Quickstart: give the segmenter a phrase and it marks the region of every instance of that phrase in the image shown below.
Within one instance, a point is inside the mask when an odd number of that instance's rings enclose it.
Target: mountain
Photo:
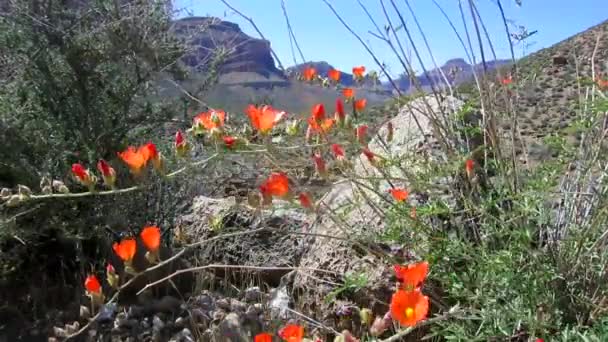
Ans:
[[[461,58],[456,58],[447,61],[443,66],[429,70],[425,73],[416,76],[417,82],[424,91],[431,91],[431,85],[435,85],[435,87],[440,87],[444,82],[442,72],[453,87],[469,81],[473,79],[475,73],[479,74],[484,72],[484,66],[481,62],[473,66]],[[398,78],[396,82],[402,91],[411,92],[415,90],[414,84],[408,76],[404,74]],[[512,63],[512,60],[494,60],[486,62],[487,71],[490,72],[500,67]]]

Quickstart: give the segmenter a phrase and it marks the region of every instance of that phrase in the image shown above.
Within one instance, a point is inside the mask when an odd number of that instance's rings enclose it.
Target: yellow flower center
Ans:
[[[408,319],[413,317],[414,315],[414,309],[410,307],[408,307],[407,309],[406,307],[405,314]]]

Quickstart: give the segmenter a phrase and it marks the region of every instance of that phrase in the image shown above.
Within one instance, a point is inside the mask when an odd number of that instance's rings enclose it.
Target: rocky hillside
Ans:
[[[518,64],[518,74],[522,97],[517,108],[521,121],[520,125],[524,135],[543,137],[548,133],[567,128],[579,113],[580,104],[579,97],[580,83],[591,84],[592,78],[592,64],[591,60],[595,49],[595,66],[597,75],[606,78],[608,71],[608,20],[550,47],[539,51],[524,58]]]

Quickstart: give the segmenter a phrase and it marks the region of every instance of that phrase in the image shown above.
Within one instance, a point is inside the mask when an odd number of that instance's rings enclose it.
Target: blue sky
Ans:
[[[348,71],[355,65],[365,65],[372,69],[379,69],[372,59],[355,37],[350,34],[321,0],[284,0],[294,32],[307,61],[326,61],[341,70]],[[514,0],[502,0],[508,19],[516,26],[522,25],[530,31],[539,30],[528,42],[530,46],[524,47],[522,43],[515,48],[518,57],[553,44],[608,19],[608,0],[522,0],[522,7],[517,6]],[[254,20],[286,67],[294,64],[286,24],[281,7],[281,0],[228,0],[230,4]],[[432,0],[409,0],[426,35],[437,63],[442,64],[449,59],[459,57],[466,58],[466,54],[452,30]],[[403,72],[397,59],[386,44],[367,32],[376,30],[356,0],[329,0],[343,18],[371,47],[380,60],[388,65],[392,75]],[[174,0],[174,8],[188,10],[179,15],[214,16],[238,23],[243,31],[252,36],[259,37],[251,25],[229,9],[219,0]],[[491,37],[499,58],[510,58],[508,42],[495,0],[477,0],[479,10]],[[422,50],[422,59],[429,69],[433,67],[432,62],[409,12],[405,0],[393,0],[404,15],[417,46]],[[448,15],[463,36],[464,31],[457,0],[436,0]],[[368,9],[381,28],[386,24],[379,0],[360,0]],[[391,19],[395,24],[399,21],[391,7],[391,0],[383,0],[391,13]],[[467,25],[472,29],[472,21],[468,18]],[[302,60],[296,53],[296,59],[299,64]],[[401,38],[406,39],[402,29]],[[418,73],[421,68],[416,64]]]

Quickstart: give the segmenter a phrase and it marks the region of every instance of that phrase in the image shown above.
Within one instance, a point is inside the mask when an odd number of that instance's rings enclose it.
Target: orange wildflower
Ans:
[[[407,190],[400,188],[393,188],[388,190],[396,201],[399,202],[403,202],[407,200],[409,194]]]
[[[348,99],[353,98],[355,94],[355,92],[353,88],[343,88],[342,91],[343,96]]]
[[[358,99],[354,102],[354,106],[355,110],[359,112],[364,110],[366,106],[367,102],[368,101],[364,98],[360,98],[362,99]]]
[[[249,116],[252,126],[262,134],[266,134],[280,121],[285,117],[286,113],[283,111],[279,111],[267,105],[264,105],[260,107],[257,107],[253,105],[249,105],[245,111],[248,116]]]
[[[470,180],[473,176],[474,166],[474,161],[471,159],[467,159],[465,162],[465,170],[468,177]]]
[[[327,74],[328,74],[328,77],[335,82],[338,82],[340,78],[341,74],[341,73],[339,70],[335,69],[330,69]]]
[[[85,280],[84,284],[85,288],[89,293],[94,294],[101,294],[102,289],[99,281],[95,275],[89,275]]]
[[[428,262],[424,261],[418,263],[406,265],[407,266],[395,265],[394,268],[397,279],[402,282],[404,289],[409,290],[416,288],[425,280],[428,274],[429,268]]]
[[[161,155],[158,151],[155,144],[149,142],[140,148],[145,156],[146,160],[152,160],[153,166],[155,170],[162,173],[163,171],[164,166],[163,159]]]
[[[284,327],[279,331],[279,335],[284,341],[289,342],[300,342],[303,340],[304,334],[304,328],[301,326],[293,324],[289,324]]]
[[[311,67],[306,67],[303,72],[303,74],[302,74],[305,81],[312,81],[315,77],[317,73],[315,68]]]
[[[224,125],[226,113],[222,110],[209,110],[211,111],[203,112],[199,113],[194,119],[194,124],[193,122],[194,127],[201,127],[209,131],[219,128],[223,127]]]
[[[513,80],[512,75],[509,75],[508,77],[501,79],[501,83],[504,85],[508,85],[512,84]]]
[[[390,306],[390,310],[392,318],[398,321],[402,326],[413,327],[419,322],[424,320],[427,316],[429,307],[429,301],[428,297],[423,295],[419,289],[411,291],[398,290],[392,297]]]
[[[281,172],[272,173],[260,187],[260,190],[265,197],[285,197],[289,192],[289,182],[288,178],[285,174]]]
[[[310,194],[306,192],[303,192],[299,194],[298,198],[301,206],[307,209],[311,209],[313,206],[312,200]]]
[[[597,84],[600,89],[605,90],[603,89],[608,89],[608,80],[606,79],[598,78],[597,80]]]
[[[141,239],[144,245],[149,251],[154,253],[157,252],[160,246],[161,238],[161,233],[159,227],[155,226],[148,226],[143,228],[140,234]]]
[[[132,238],[128,238],[123,240],[119,242],[121,243],[116,242],[113,244],[113,248],[114,252],[118,255],[123,262],[127,264],[130,264],[135,255],[136,251],[136,240]]]
[[[363,66],[352,67],[352,72],[356,79],[357,78],[363,78],[364,74],[366,70],[367,69]]]
[[[257,334],[254,338],[254,342],[272,342],[272,335],[268,333],[259,333],[261,334]]]
[[[320,122],[319,122],[312,117],[308,119],[309,127],[311,130],[310,134],[314,133],[312,132],[319,133],[325,133],[329,131],[333,125],[335,121],[334,119],[325,119]]]
[[[141,147],[138,149],[130,145],[126,150],[122,152],[118,152],[118,155],[129,168],[133,174],[138,175],[146,165],[148,161],[149,155],[148,150]]]

